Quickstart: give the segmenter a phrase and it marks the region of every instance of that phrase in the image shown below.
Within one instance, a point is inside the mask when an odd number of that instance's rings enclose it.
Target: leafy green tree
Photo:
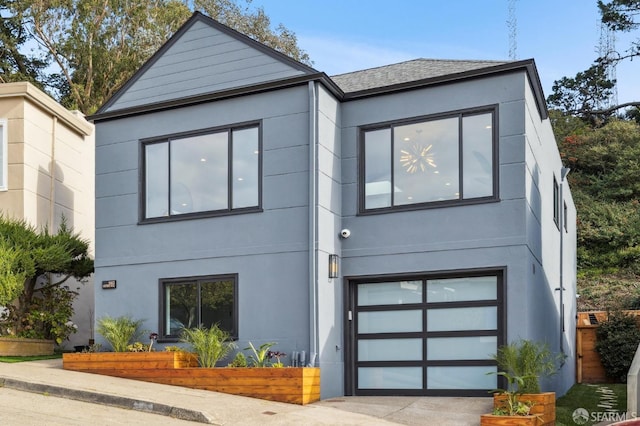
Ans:
[[[578,72],[574,78],[564,77],[559,80],[554,81],[552,88],[553,93],[547,98],[547,102],[551,107],[572,115],[576,115],[581,117],[586,121],[595,125],[603,122],[612,115],[614,111],[595,112],[599,104],[609,98],[612,94],[616,82],[607,78],[607,65],[600,63],[596,63],[586,70],[582,72]]]
[[[93,271],[93,262],[88,255],[88,243],[72,232],[63,221],[57,233],[53,234],[46,229],[40,232],[23,221],[10,219],[0,216],[0,304],[6,308],[0,317],[0,334],[6,333],[23,337],[54,339],[59,345],[75,329],[69,321],[73,313],[72,303],[77,293],[64,284],[72,277],[79,279],[87,278]]]
[[[202,0],[8,0],[6,8],[13,16],[22,17],[23,30],[33,35],[34,39],[44,50],[59,71],[39,80],[47,83],[57,94],[58,100],[65,106],[90,114],[94,112],[122,86],[142,65],[188,18],[194,10],[199,10],[227,25],[300,61],[308,62],[308,55],[298,47],[295,34],[281,25],[274,30],[267,15],[262,8],[250,9],[250,0]]]
[[[298,46],[296,35],[281,23],[273,30],[270,19],[262,7],[252,10],[251,6],[251,0],[245,0],[243,5],[239,4],[237,0],[194,0],[194,9],[199,11],[228,26],[300,62],[311,65],[309,55]]]
[[[607,99],[616,83],[606,78],[608,68],[624,60],[631,60],[640,55],[640,38],[621,52],[607,52],[606,56],[597,58],[589,69],[578,73],[574,78],[565,77],[554,82],[552,95],[549,96],[547,100],[550,106],[557,108],[566,114],[578,116],[593,124],[601,125],[611,116],[621,109],[632,108],[631,114],[636,114],[640,105],[640,101],[633,101],[611,106],[603,109],[598,108],[602,101]],[[601,15],[601,20],[610,30],[618,32],[632,32],[640,28],[640,0],[598,0],[597,4]]]
[[[16,14],[12,14],[8,11],[16,2],[16,0],[0,0],[0,83],[4,83],[20,81],[28,81],[43,89],[43,87],[40,81],[46,62],[45,58],[41,58],[32,52],[24,53],[26,42],[31,38],[23,24],[22,16]]]

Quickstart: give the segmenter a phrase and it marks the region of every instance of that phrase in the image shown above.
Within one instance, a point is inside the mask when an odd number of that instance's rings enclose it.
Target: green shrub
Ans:
[[[613,312],[605,321],[601,322],[596,331],[596,350],[599,355],[606,374],[610,378],[622,382],[626,382],[627,374],[631,365],[634,356],[640,342],[640,331],[634,316],[627,315],[621,312]]]
[[[246,357],[243,352],[238,352],[235,356],[233,360],[228,366],[230,367],[234,367],[243,368],[248,366],[248,365]]]
[[[236,346],[231,342],[229,333],[223,330],[216,324],[209,328],[205,328],[201,326],[194,328],[184,328],[181,335],[181,342],[191,345],[193,351],[197,353],[199,363],[201,367],[214,367],[218,361],[224,359]]]
[[[115,318],[107,316],[98,320],[97,331],[112,347],[115,352],[127,352],[129,343],[139,339],[142,333],[140,329],[143,320],[134,320],[128,316],[123,316]]]

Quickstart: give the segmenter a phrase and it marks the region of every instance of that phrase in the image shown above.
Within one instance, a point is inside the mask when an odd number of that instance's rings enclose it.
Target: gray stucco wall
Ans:
[[[342,242],[343,274],[348,277],[395,273],[449,271],[491,267],[506,268],[507,340],[528,339],[548,341],[552,350],[559,350],[559,315],[558,299],[559,233],[553,220],[552,170],[560,171],[561,163],[548,119],[542,121],[535,105],[525,72],[478,80],[349,102],[342,105],[342,124],[343,226],[352,230],[351,238]],[[362,216],[357,216],[357,143],[359,126],[494,104],[498,104],[499,168],[499,202]],[[559,375],[545,383],[548,388],[564,394],[573,380],[571,360]],[[571,299],[565,302],[566,316],[565,351],[572,356],[574,326],[571,322]],[[566,246],[565,257],[575,259],[575,252]],[[565,299],[576,292],[566,283]],[[575,246],[575,230],[565,236]],[[565,273],[575,278],[575,270],[569,265]],[[569,216],[575,218],[575,211],[569,201]],[[531,152],[536,152],[538,161],[532,161]]]
[[[107,314],[113,316],[128,314],[145,320],[144,328],[157,332],[159,324],[159,278],[237,273],[239,277],[239,348],[245,348],[248,341],[258,344],[268,341],[277,342],[275,349],[289,353],[293,350],[309,350],[308,221],[308,94],[306,86],[112,121],[97,123],[96,232],[96,311],[98,316]],[[263,149],[263,212],[153,224],[138,225],[139,139],[184,131],[232,124],[262,119]],[[104,280],[117,280],[117,290],[101,290],[100,283]]]
[[[506,270],[507,340],[522,338],[548,341],[554,350],[560,346],[559,301],[556,290],[559,282],[559,233],[552,219],[552,175],[562,167],[548,121],[540,119],[524,72],[339,103],[318,83],[98,123],[96,142],[96,311],[98,315],[130,315],[145,319],[145,328],[157,332],[159,320],[159,278],[237,273],[239,277],[239,348],[268,341],[278,342],[277,349],[285,352],[317,350],[322,373],[322,398],[344,393],[344,277],[493,268]],[[358,216],[358,129],[365,125],[497,104],[500,202]],[[225,125],[262,119],[263,149],[263,212],[153,224],[138,225],[139,179],[139,140],[179,132]],[[563,345],[569,355],[573,355],[575,299],[567,297]],[[570,365],[545,385],[563,394],[574,377]],[[565,295],[575,294],[575,263],[565,266]],[[340,255],[340,279],[328,279],[328,254]],[[566,234],[565,259],[575,262],[575,226]],[[101,280],[118,280],[117,290],[101,290]],[[570,220],[575,224],[575,207],[566,193]],[[339,239],[338,234],[343,227],[352,230],[350,239]],[[309,176],[310,164],[316,172]],[[310,232],[311,220],[317,224]]]
[[[531,270],[529,279],[531,292],[529,298],[534,310],[529,320],[532,338],[546,342],[552,350],[567,355],[567,361],[556,376],[547,380],[547,385],[560,394],[566,392],[575,381],[576,283],[576,210],[566,180],[561,183],[561,170],[563,166],[549,120],[542,120],[535,106],[533,94],[527,84],[525,89],[526,110],[523,116],[525,120],[526,166],[527,231]],[[559,202],[560,230],[554,221],[553,214],[554,195],[553,190],[554,176],[562,191]],[[563,226],[563,204],[567,204],[567,227]],[[562,298],[560,294],[560,283],[561,267],[562,269]]]
[[[322,389],[321,393],[323,398],[340,395],[344,392],[343,379],[344,375],[343,328],[342,281],[338,278],[328,279],[328,254],[337,254],[341,256],[341,242],[338,236],[341,228],[341,216],[342,208],[341,189],[342,179],[340,163],[341,150],[340,117],[341,107],[339,102],[320,85],[316,83],[318,90],[317,132],[318,136],[318,160],[317,164],[318,184],[317,206],[318,216],[318,275],[317,279],[319,312],[318,321],[319,346]]]

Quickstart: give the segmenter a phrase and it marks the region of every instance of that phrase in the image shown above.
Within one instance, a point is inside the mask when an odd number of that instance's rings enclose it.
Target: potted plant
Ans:
[[[531,408],[530,413],[539,417],[538,425],[555,425],[555,392],[541,392],[540,378],[555,374],[558,369],[558,364],[564,361],[564,356],[560,354],[554,354],[546,344],[529,340],[520,340],[500,347],[493,357],[497,363],[498,374],[506,379],[510,388],[505,391],[494,392],[494,409],[509,405],[510,398],[530,404]]]
[[[542,420],[540,415],[533,414],[532,410],[535,405],[533,402],[522,398],[522,393],[518,390],[530,376],[512,376],[506,372],[499,372],[498,374],[506,379],[508,385],[506,389],[497,390],[493,395],[500,395],[499,399],[494,399],[494,408],[491,414],[485,414],[481,415],[481,426],[524,425],[536,425],[540,424]]]

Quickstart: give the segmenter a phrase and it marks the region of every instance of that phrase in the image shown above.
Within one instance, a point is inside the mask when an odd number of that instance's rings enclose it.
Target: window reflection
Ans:
[[[258,205],[259,169],[259,163],[258,128],[246,129],[232,131],[233,157],[233,208],[240,208]]]
[[[239,129],[231,129],[193,136],[178,137],[160,142],[146,143],[145,148],[145,218],[155,218],[202,212],[229,210],[259,206],[260,166],[260,153],[259,126]]]
[[[493,112],[486,113],[460,114],[451,117],[408,124],[396,125],[364,132],[363,154],[364,166],[364,209],[374,209],[434,202],[489,197],[494,196],[494,182],[493,145],[494,137]]]
[[[404,126],[394,127],[394,184],[401,189],[401,193],[394,199],[394,205],[401,205],[455,199],[459,197],[458,170],[458,118],[451,118]]]
[[[203,278],[186,281],[164,282],[164,307],[165,311],[164,326],[164,336],[179,336],[183,328],[191,328],[200,326],[207,327],[217,324],[233,336],[237,335],[235,320],[235,280],[226,278]]]
[[[226,132],[205,135],[171,141],[171,214],[177,214],[224,209],[228,203],[228,172],[227,168],[228,158],[228,134]]]

